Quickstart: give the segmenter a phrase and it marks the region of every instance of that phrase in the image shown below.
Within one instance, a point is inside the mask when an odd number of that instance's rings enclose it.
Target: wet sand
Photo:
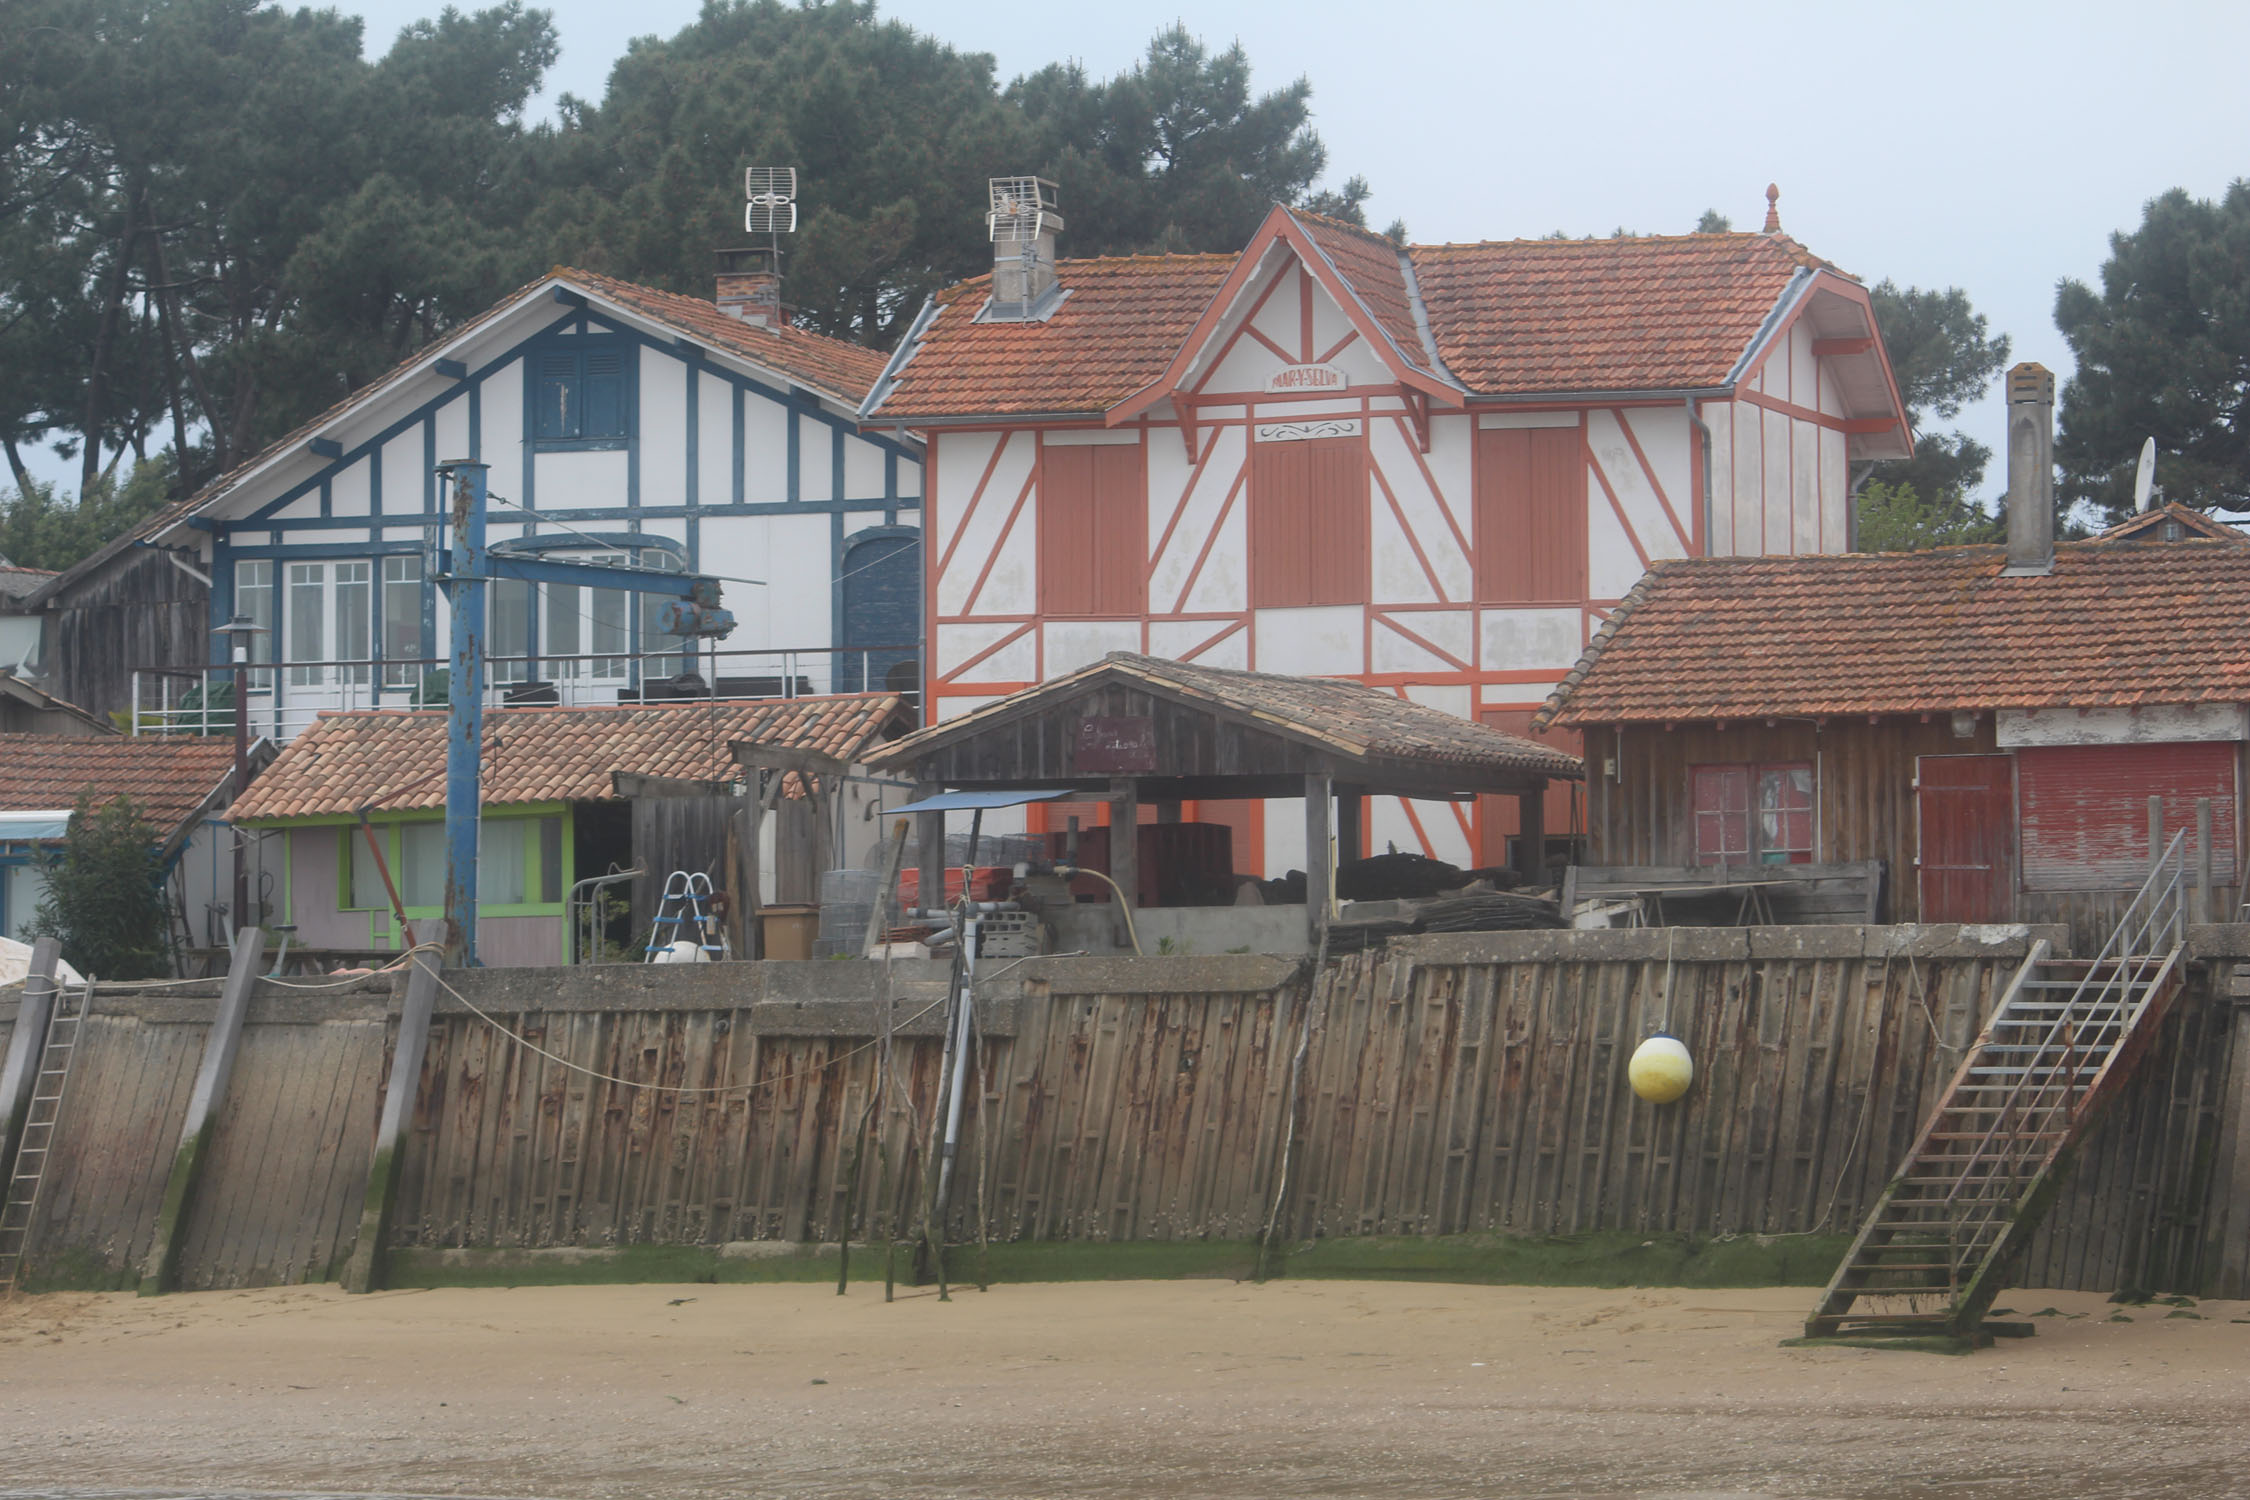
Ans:
[[[0,1493],[249,1491],[523,1496],[1608,1496],[2037,1497],[2250,1495],[2250,1304],[2202,1302],[2191,1320],[2162,1305],[2116,1311],[2095,1295],[2029,1292],[2002,1298],[2041,1332],[1970,1357],[1777,1347],[1808,1310],[1812,1291],[1534,1289],[1391,1283],[1210,1281],[1006,1286],[944,1302],[919,1289],[886,1306],[877,1286],[644,1286],[400,1292],[351,1299],[327,1287],[169,1296],[55,1294],[0,1306]]]

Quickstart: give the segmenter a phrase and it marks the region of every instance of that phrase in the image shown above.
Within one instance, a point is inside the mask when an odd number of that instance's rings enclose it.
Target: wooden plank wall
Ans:
[[[1288,1148],[1287,1235],[1687,1231],[1703,1234],[1848,1233],[1896,1168],[1941,1083],[2017,964],[2022,939],[1983,943],[1949,929],[1783,928],[1427,936],[1339,963],[1308,993],[1301,965],[1264,956],[1031,961],[990,983],[948,1235],[1078,1239],[1251,1237],[1267,1223]],[[558,1065],[442,995],[400,1171],[396,1242],[433,1248],[860,1240],[919,1228],[938,1084],[941,966],[777,964],[477,972],[449,977],[513,1033],[577,1066]],[[189,1228],[182,1285],[221,1288],[321,1278],[348,1253],[396,1003],[379,989],[314,996],[274,991],[256,999]],[[2230,995],[2213,996],[2199,969],[2192,989],[2031,1251],[2027,1281],[2060,1287],[2204,1290],[2232,1259],[2250,1085]],[[213,1001],[187,985],[166,993],[104,992],[88,1028],[32,1250],[34,1280],[126,1285],[141,1264]],[[1650,1108],[1625,1088],[1625,1063],[1640,1038],[1661,1026],[1683,1037],[1698,1061],[1697,1087],[1680,1106]],[[898,1030],[887,1077],[874,1038],[886,1006]]]
[[[1516,947],[1552,944],[1550,957],[1494,962],[1492,937],[1414,939],[1414,962],[1361,955],[1336,966],[1313,998],[1284,1226],[1291,1235],[1680,1230],[1707,1234],[1849,1232],[1892,1174],[1942,1082],[2016,965],[2017,951],[1861,941],[1859,929],[1777,929],[1755,940],[1771,951],[1714,960],[1711,946],[1752,942],[1742,932],[1600,934],[1625,956],[1596,961],[1561,956],[1577,937],[1511,934]],[[935,1103],[938,1043],[924,1022],[901,1042],[889,1103],[863,1130],[876,1059],[862,1038],[761,1033],[755,1009],[575,1011],[551,1004],[517,1019],[528,1039],[601,1074],[723,1091],[686,1096],[592,1078],[538,1058],[455,1008],[434,1037],[401,1190],[400,1241],[427,1246],[605,1245],[645,1240],[819,1239],[866,1235],[917,1223],[916,1185]],[[995,1014],[971,1104],[949,1234],[1004,1238],[1172,1238],[1255,1235],[1268,1215],[1307,997],[1300,983],[1129,991],[1073,985],[1068,964],[1040,964]],[[2063,1257],[2041,1262],[2068,1284],[2111,1288],[2155,1221],[2098,1152]],[[1687,1040],[1701,1071],[1686,1104],[1659,1110],[1632,1098],[1623,1069],[1640,1037],[1664,1024]],[[2199,1030],[2182,1023],[2151,1062],[2147,1109],[2216,1112]],[[2185,1274],[2193,1255],[2163,1248],[2157,1275]],[[846,1196],[854,1153],[868,1152],[855,1195]],[[879,1195],[879,1151],[893,1163],[888,1196]]]

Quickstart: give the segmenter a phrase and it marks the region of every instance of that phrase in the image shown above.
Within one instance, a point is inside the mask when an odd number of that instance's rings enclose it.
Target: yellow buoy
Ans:
[[[1693,1079],[1693,1064],[1688,1049],[1677,1039],[1662,1032],[1651,1036],[1640,1045],[1629,1062],[1628,1077],[1632,1089],[1641,1099],[1656,1104],[1670,1103],[1680,1098],[1688,1091]]]

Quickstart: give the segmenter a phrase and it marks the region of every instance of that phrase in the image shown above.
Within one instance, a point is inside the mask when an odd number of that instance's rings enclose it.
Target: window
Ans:
[[[535,442],[615,445],[628,435],[630,396],[627,363],[631,348],[620,340],[589,340],[584,347],[550,350],[533,356],[535,374],[533,398]]]
[[[333,610],[335,659],[343,663],[363,663],[373,656],[370,641],[372,619],[371,564],[366,561],[345,561],[334,564]],[[369,668],[363,664],[340,667],[339,680],[365,684],[369,679]]]
[[[383,560],[383,611],[382,656],[386,663],[383,676],[385,687],[418,687],[424,670],[418,659],[426,655],[422,625],[423,603],[423,559],[417,554],[386,555]]]
[[[274,563],[266,559],[237,561],[235,569],[235,613],[251,620],[260,630],[249,639],[249,659],[255,663],[269,663],[274,660],[275,636]],[[252,673],[249,686],[262,690],[271,689],[271,673]]]
[[[520,683],[529,680],[532,644],[530,627],[532,586],[523,580],[495,580],[487,586],[487,612],[488,681],[495,683]]]
[[[543,615],[549,671],[557,678],[619,679],[625,675],[625,653],[629,648],[629,609],[625,590],[589,589],[573,584],[549,584],[545,586]],[[625,553],[603,553],[570,559],[594,565],[621,567],[630,563]],[[589,654],[597,655],[593,661],[567,659]]]
[[[1140,448],[1136,445],[1047,446],[1042,453],[1038,519],[1040,608],[1048,616],[1139,616],[1144,612],[1147,528]]]
[[[1582,602],[1587,592],[1586,472],[1579,427],[1498,429],[1478,431],[1475,485],[1475,551],[1477,599],[1482,602],[1512,603]]]
[[[25,941],[24,930],[30,925],[47,890],[47,878],[44,870],[35,863],[18,863],[5,867],[4,888],[0,888],[0,906],[4,906],[4,924],[0,924],[0,932],[12,940]]]
[[[485,818],[481,824],[477,864],[479,909],[556,904],[562,900],[562,818],[558,815]],[[446,871],[446,835],[443,821],[415,821],[395,825],[395,842],[386,828],[377,837],[386,843],[404,903],[411,911],[442,909]],[[350,886],[346,901],[351,908],[382,908],[389,904],[373,859],[357,829],[351,829],[355,850],[349,866]]]
[[[1249,482],[1250,584],[1253,608],[1365,603],[1369,597],[1369,491],[1365,449],[1359,437],[1253,443]]]
[[[1704,765],[1691,768],[1697,864],[1810,863],[1813,853],[1815,812],[1813,771],[1809,763]]]
[[[666,605],[672,602],[668,596],[645,592],[639,594],[640,602],[641,649],[644,657],[644,674],[670,676],[689,665],[681,638],[664,631],[658,623]],[[638,565],[644,569],[667,573],[685,572],[685,565],[679,557],[662,549],[649,548],[639,551]]]
[[[287,568],[289,612],[285,659],[291,662],[288,679],[292,685],[308,686],[321,684],[325,678],[324,662],[328,660],[324,636],[326,564],[319,563],[292,563]]]
[[[369,845],[366,832],[355,825],[339,829],[339,836],[345,841],[344,888],[339,905],[340,910],[388,909],[390,903],[382,872]],[[397,878],[390,828],[378,824],[374,830],[374,838],[384,849],[384,857],[394,865],[393,878]]]

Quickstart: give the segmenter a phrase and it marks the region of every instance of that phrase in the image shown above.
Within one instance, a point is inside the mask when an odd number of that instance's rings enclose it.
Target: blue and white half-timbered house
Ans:
[[[253,731],[286,742],[325,708],[411,706],[445,697],[430,677],[446,653],[446,599],[434,581],[449,525],[439,463],[465,458],[489,464],[488,542],[495,550],[717,575],[738,629],[715,648],[662,634],[656,597],[558,584],[498,583],[490,591],[487,645],[493,701],[585,704],[846,691],[919,684],[921,443],[915,437],[859,430],[855,412],[884,365],[880,354],[786,325],[769,276],[723,275],[710,302],[559,267],[56,581],[53,609],[101,603],[87,587],[104,570],[208,579],[207,623],[125,661],[108,651],[49,651],[46,664],[95,707],[132,707],[143,720],[198,711],[205,664],[227,659],[220,627],[239,614],[258,625],[249,712]],[[129,586],[108,596],[125,611],[147,590]]]

